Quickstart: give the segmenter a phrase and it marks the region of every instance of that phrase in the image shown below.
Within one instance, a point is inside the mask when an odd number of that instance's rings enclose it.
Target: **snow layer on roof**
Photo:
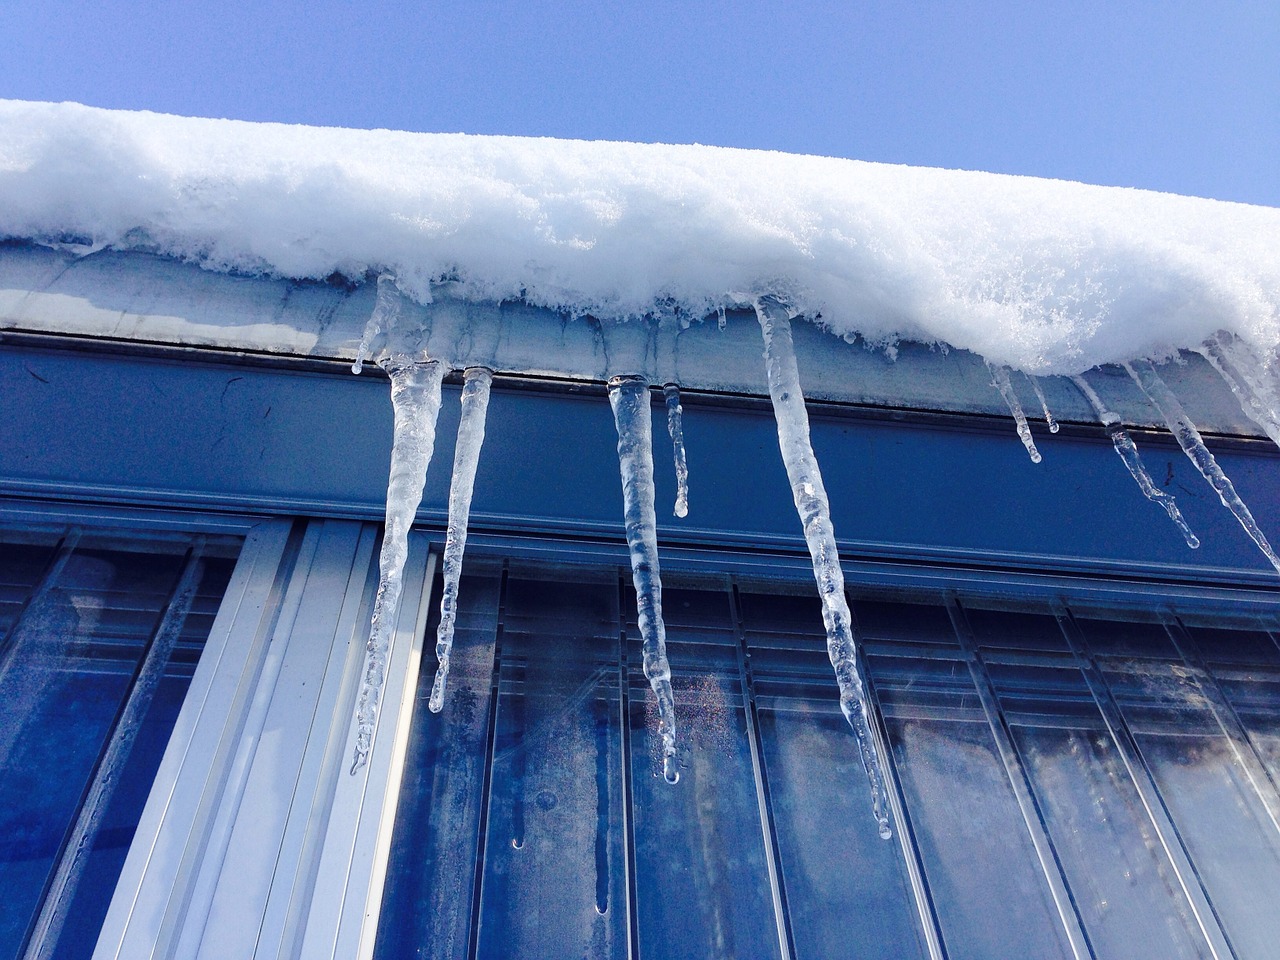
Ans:
[[[143,249],[187,259],[209,268],[303,279],[391,271],[408,293],[426,302],[433,281],[454,278],[466,297],[518,300],[571,313],[621,319],[676,308],[698,317],[753,296],[775,294],[838,333],[889,344],[901,339],[950,344],[1034,373],[1075,373],[1101,363],[1171,354],[1225,328],[1268,353],[1280,342],[1280,209],[1038,179],[721,148],[350,130],[187,118],[55,104],[0,101],[0,237],[87,248]]]

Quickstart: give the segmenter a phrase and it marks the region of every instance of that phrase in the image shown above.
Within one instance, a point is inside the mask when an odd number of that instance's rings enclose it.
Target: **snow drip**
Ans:
[[[870,786],[874,814],[882,839],[891,837],[885,791],[885,779],[870,723],[871,707],[857,661],[857,650],[852,631],[852,617],[844,591],[844,581],[827,497],[819,467],[810,442],[809,422],[800,384],[788,313],[776,301],[762,300],[754,303],[764,340],[767,381],[776,419],[781,453],[813,563],[815,578],[822,603],[828,653],[840,690],[840,707],[856,737]]]
[[[385,678],[386,661],[402,588],[402,574],[408,551],[407,537],[422,497],[428,467],[433,453],[445,366],[439,362],[396,353],[379,363],[390,377],[394,427],[384,535],[380,555],[380,576],[373,612],[356,712],[357,733],[351,769],[352,775],[366,763],[372,745]]]
[[[476,366],[466,369],[461,396],[461,417],[458,430],[450,492],[448,522],[443,558],[443,586],[436,649],[439,665],[434,679],[428,709],[438,713],[443,707],[457,612],[457,599],[464,555],[475,478],[484,437],[493,373],[490,369]]]
[[[1141,460],[1136,444],[1130,435],[1121,425],[1119,416],[1108,409],[1094,389],[1082,376],[1071,377],[1072,381],[1083,393],[1111,438],[1115,449],[1146,498],[1161,505],[1182,534],[1189,547],[1194,549],[1200,547],[1200,540],[1189,527],[1176,503],[1174,496],[1158,488]]]
[[[1126,370],[1159,411],[1184,452],[1218,494],[1223,504],[1230,510],[1276,570],[1280,573],[1280,561],[1246,505],[1237,493],[1233,485],[1204,443],[1201,435],[1177,399],[1147,359],[1124,364]]]
[[[682,422],[683,409],[678,385],[671,383],[664,385],[664,393],[668,417],[668,431],[672,442],[677,491],[673,514],[680,519],[688,515],[688,472]]]
[[[657,547],[650,396],[648,382],[638,374],[610,378],[608,390],[618,436],[618,450],[624,501],[624,519],[637,603],[637,619],[642,641],[643,669],[657,700],[663,760],[663,777],[671,784],[679,780],[676,762],[676,725],[670,667],[666,656],[665,627],[662,616],[661,585]]]

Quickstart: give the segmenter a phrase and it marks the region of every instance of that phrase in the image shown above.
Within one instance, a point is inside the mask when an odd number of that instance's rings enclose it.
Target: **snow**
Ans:
[[[517,300],[574,314],[621,320],[666,310],[697,319],[771,295],[840,334],[889,345],[901,339],[968,348],[996,364],[1036,374],[1074,374],[1103,363],[1168,356],[1180,348],[1195,349],[1221,329],[1235,334],[1264,358],[1280,343],[1280,209],[1054,181],[722,148],[347,130],[185,118],[57,104],[0,101],[0,236],[88,252],[106,248],[153,251],[218,270],[298,279],[393,274],[409,296],[426,303],[437,280],[453,279],[460,294],[473,300]]]

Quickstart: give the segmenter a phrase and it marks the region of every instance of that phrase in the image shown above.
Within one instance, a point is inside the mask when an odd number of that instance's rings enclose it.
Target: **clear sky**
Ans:
[[[77,101],[100,106],[253,120],[414,130],[714,144],[1081,180],[1280,206],[1280,0],[936,2],[901,0],[687,2],[598,0],[400,0],[225,0],[199,3],[129,0],[3,0],[0,4],[0,98]]]

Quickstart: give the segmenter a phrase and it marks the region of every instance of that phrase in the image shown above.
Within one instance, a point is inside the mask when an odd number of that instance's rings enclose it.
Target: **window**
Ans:
[[[682,778],[672,787],[659,776],[655,720],[640,660],[629,571],[610,564],[574,565],[472,558],[464,580],[448,700],[439,716],[426,711],[434,665],[429,656],[421,673],[375,953],[382,960],[404,957],[930,957],[1265,958],[1280,935],[1272,892],[1279,888],[1280,658],[1275,619],[1233,618],[1197,599],[1119,604],[1045,592],[856,588],[851,593],[894,788],[895,839],[878,839],[854,742],[839,712],[812,583],[666,573],[664,607],[679,715]]]
[[[89,957],[157,768],[235,562],[236,544],[232,538],[170,537],[152,539],[71,529],[43,537],[0,533],[0,887],[0,957]]]

